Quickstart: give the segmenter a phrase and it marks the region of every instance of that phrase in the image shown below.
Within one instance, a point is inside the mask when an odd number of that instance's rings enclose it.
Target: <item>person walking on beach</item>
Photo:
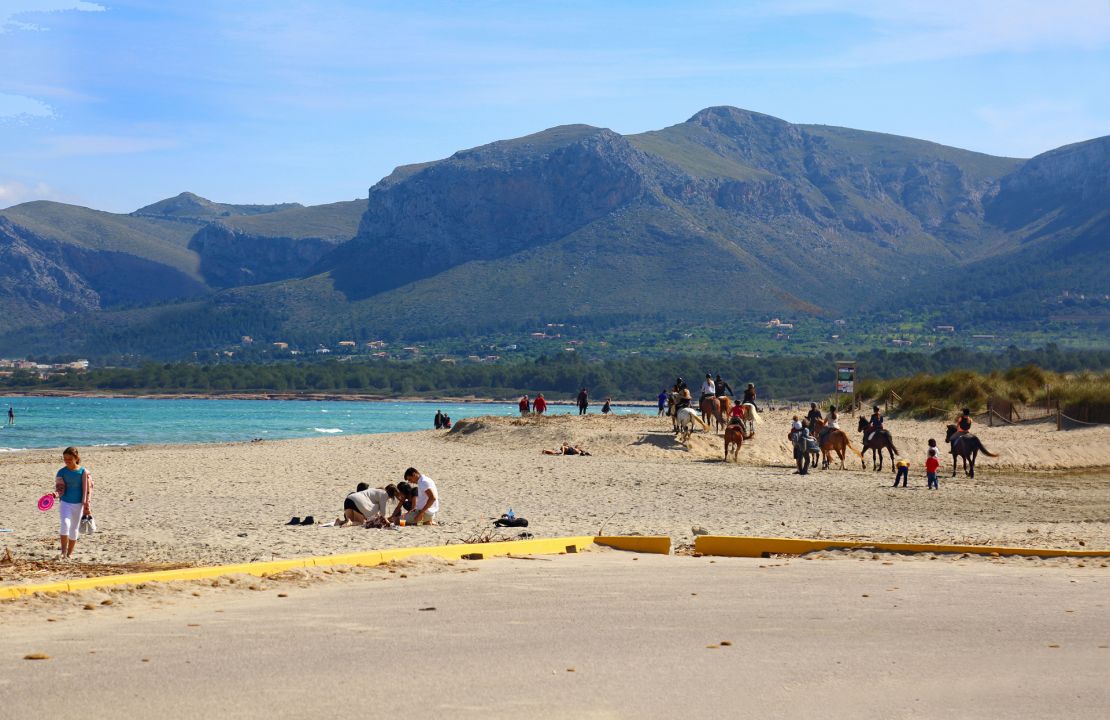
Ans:
[[[797,464],[797,469],[794,474],[807,475],[810,465],[809,440],[808,427],[805,421],[798,422],[795,415],[795,423],[799,424],[798,429],[792,433],[793,437],[794,457]]]
[[[520,413],[523,417],[529,414],[531,408],[528,396],[525,394],[519,401],[518,405]]]
[[[547,405],[542,393],[539,393],[533,403],[533,410],[537,415],[541,415],[545,413]]]
[[[657,416],[663,416],[666,411],[667,402],[668,396],[667,390],[665,389],[657,396],[658,406],[658,411]]]
[[[588,402],[588,394],[587,389],[583,387],[580,391],[577,397],[577,404],[579,411],[579,415],[583,415],[587,414]]]
[[[78,537],[81,519],[85,515],[91,515],[90,505],[91,481],[89,472],[81,465],[79,451],[73,447],[67,447],[63,452],[63,460],[65,464],[56,474],[54,496],[59,499],[60,525],[60,558],[71,558]]]
[[[611,397],[606,397],[605,401],[602,408],[602,412],[605,416],[612,412],[611,403]]]
[[[434,420],[434,429],[441,429],[443,422],[443,415],[441,411],[437,410]]]
[[[9,406],[8,415],[8,425],[15,425],[15,419],[14,408],[11,406]]]
[[[413,525],[426,524],[434,524],[435,517],[439,510],[439,500],[437,486],[433,479],[422,474],[414,468],[410,467],[404,472],[404,480],[411,484],[415,484],[417,491],[413,510],[410,514],[411,522],[407,516],[405,520]]]

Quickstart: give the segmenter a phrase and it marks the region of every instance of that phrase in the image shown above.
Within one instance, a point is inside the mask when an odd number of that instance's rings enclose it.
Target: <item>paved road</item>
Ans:
[[[1110,707],[1110,570],[949,561],[763,560],[663,557],[604,552],[536,560],[494,559],[476,562],[479,572],[452,572],[271,589],[261,592],[212,592],[201,598],[177,595],[164,607],[147,607],[128,620],[126,604],[46,622],[45,615],[4,614],[0,634],[0,717],[318,717],[322,716],[490,718],[846,717],[1105,718]],[[21,659],[28,652],[46,652],[53,659],[34,662]]]

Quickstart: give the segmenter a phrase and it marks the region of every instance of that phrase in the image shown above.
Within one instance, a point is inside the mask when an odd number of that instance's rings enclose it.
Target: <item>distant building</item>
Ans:
[[[252,337],[248,335],[241,336],[241,344],[245,346],[252,345],[254,341]]]
[[[315,350],[316,355],[317,354],[327,354],[331,353],[331,349],[324,347],[320,347]]]
[[[955,327],[952,325],[938,325],[933,328],[935,332],[955,333]]]
[[[357,347],[357,343],[353,341],[340,341],[337,345],[341,348],[349,349],[353,349]]]
[[[289,344],[285,342],[273,342],[272,347],[277,350],[288,350]]]
[[[386,347],[387,343],[382,340],[374,340],[366,342],[366,347],[372,349],[381,349]]]
[[[533,338],[539,339],[543,339],[547,337],[546,333],[542,332],[534,332],[529,335]]]

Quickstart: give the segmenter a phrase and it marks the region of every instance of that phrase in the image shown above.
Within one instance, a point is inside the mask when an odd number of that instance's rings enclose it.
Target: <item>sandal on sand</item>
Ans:
[[[315,523],[314,517],[310,515],[305,517],[303,521],[300,524],[303,526],[312,525],[316,524]]]
[[[301,524],[301,518],[298,516],[294,516],[286,525],[292,526]]]

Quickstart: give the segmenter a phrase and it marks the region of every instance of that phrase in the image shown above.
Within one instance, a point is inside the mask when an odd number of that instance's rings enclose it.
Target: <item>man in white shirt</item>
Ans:
[[[699,405],[704,398],[709,397],[714,397],[716,394],[716,387],[711,375],[707,373],[704,381],[701,387],[699,401]]]
[[[410,467],[404,472],[404,479],[418,488],[413,510],[406,517],[406,523],[417,524],[434,524],[434,520],[439,508],[438,489],[433,479],[422,474],[414,468]]]

